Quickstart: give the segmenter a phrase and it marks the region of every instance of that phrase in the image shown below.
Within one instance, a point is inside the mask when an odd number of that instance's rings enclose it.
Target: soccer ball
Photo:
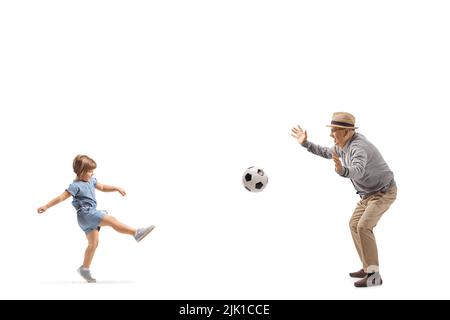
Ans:
[[[251,192],[259,192],[263,190],[266,186],[268,182],[268,177],[262,169],[258,167],[254,166],[252,166],[245,170],[242,179],[243,184],[246,189]]]

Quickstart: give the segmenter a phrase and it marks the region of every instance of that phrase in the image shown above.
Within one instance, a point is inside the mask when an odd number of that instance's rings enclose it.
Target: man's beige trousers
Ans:
[[[373,229],[377,224],[382,215],[387,211],[396,198],[397,194],[397,187],[393,185],[386,193],[378,192],[370,196],[359,201],[351,218],[349,223],[354,243],[363,265],[364,271],[369,273],[374,272],[379,272],[379,264],[377,247]]]

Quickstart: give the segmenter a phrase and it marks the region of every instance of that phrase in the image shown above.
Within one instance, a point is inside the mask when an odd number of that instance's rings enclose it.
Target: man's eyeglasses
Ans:
[[[331,128],[331,132],[333,133],[338,131],[345,130],[344,128],[333,128],[335,127]]]

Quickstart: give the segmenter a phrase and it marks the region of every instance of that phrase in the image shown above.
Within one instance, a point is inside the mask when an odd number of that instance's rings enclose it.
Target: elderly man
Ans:
[[[330,135],[333,139],[335,146],[330,148],[317,145],[307,140],[307,132],[299,126],[292,128],[292,136],[311,153],[334,161],[335,170],[340,176],[350,179],[361,199],[357,204],[349,223],[354,243],[362,264],[363,269],[349,274],[352,278],[363,278],[353,284],[357,287],[364,287],[381,285],[382,281],[379,271],[379,267],[377,247],[373,230],[382,216],[396,199],[397,189],[393,174],[377,148],[365,138],[362,134],[355,132],[355,117],[349,113],[343,112],[335,112],[330,125],[331,131]]]

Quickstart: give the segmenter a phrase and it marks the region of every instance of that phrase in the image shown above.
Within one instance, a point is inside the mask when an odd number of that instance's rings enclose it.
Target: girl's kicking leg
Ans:
[[[105,215],[102,220],[100,224],[100,226],[109,226],[111,227],[118,232],[131,235],[135,238],[135,240],[139,242],[140,241],[151,232],[154,228],[154,226],[152,225],[146,228],[142,228],[136,229],[122,223],[112,216],[108,215]]]
[[[100,226],[108,226],[112,227],[115,231],[122,233],[127,234],[134,236],[137,230],[133,228],[126,225],[122,223],[112,216],[108,215],[105,215],[102,220],[100,224]]]

